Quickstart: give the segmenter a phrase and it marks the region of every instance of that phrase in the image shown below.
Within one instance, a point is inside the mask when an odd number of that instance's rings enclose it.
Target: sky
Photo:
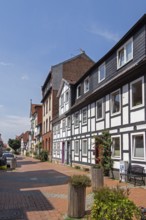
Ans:
[[[92,60],[97,61],[111,49],[120,39],[146,12],[146,0],[55,0],[0,0],[0,131],[3,141],[7,144],[8,138],[13,138],[30,129],[30,121],[29,117],[30,109],[30,99],[32,99],[32,103],[41,104],[41,88],[52,66],[78,55],[82,48]]]

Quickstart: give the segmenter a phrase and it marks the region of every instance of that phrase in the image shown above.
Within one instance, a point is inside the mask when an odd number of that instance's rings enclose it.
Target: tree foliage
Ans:
[[[21,144],[19,140],[17,139],[9,139],[8,141],[8,145],[15,151],[17,151],[21,146]]]
[[[98,157],[96,159],[97,163],[101,165],[104,169],[104,174],[109,173],[110,169],[111,171],[113,167],[113,161],[111,157],[111,146],[112,144],[111,137],[108,131],[104,131],[101,135],[95,137],[95,147],[97,148],[98,152]]]

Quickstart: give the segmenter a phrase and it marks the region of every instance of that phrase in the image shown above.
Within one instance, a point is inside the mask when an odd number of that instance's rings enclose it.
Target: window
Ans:
[[[48,112],[48,99],[46,102],[46,115]]]
[[[62,121],[62,130],[65,131],[66,126],[66,122],[64,118]]]
[[[139,133],[135,134],[132,134],[132,146],[131,144],[132,148],[132,155],[133,159],[139,159],[144,160],[145,157],[144,152],[145,140],[144,142],[145,138],[145,134],[143,133]]]
[[[102,119],[103,117],[103,99],[101,99],[97,101],[97,119]]]
[[[76,155],[79,155],[79,141],[75,141],[74,152]]]
[[[45,104],[44,102],[43,108],[43,112],[44,114],[43,115],[45,116]]]
[[[103,65],[99,66],[98,73],[98,82],[100,82],[104,80],[105,78],[105,64],[101,64]]]
[[[77,97],[78,99],[81,95],[81,85],[78,85],[77,90]]]
[[[117,68],[119,68],[126,64],[128,62],[133,59],[133,41],[131,38],[127,43],[120,48],[117,53]]]
[[[53,128],[54,136],[56,133],[56,126],[54,126]]]
[[[46,119],[46,132],[48,132],[48,119]]]
[[[111,136],[112,144],[112,157],[115,157],[120,158],[121,156],[121,147],[120,140],[120,136],[113,136],[112,138]]]
[[[54,156],[56,156],[56,143],[54,143],[53,152]]]
[[[85,124],[87,123],[87,109],[86,108],[82,110],[82,123]]]
[[[44,134],[45,132],[45,121],[44,123]]]
[[[86,140],[82,140],[82,151],[83,155],[87,155],[87,140],[85,139]]]
[[[131,108],[134,108],[142,106],[144,103],[144,95],[143,82],[143,78],[139,78],[141,79],[135,80],[135,81],[131,83],[130,87],[131,95]]]
[[[64,104],[64,94],[62,94],[61,97],[61,106],[65,105]]]
[[[75,126],[79,126],[79,112],[76,112],[74,115],[74,124]]]
[[[56,133],[60,134],[60,124],[59,124],[57,125],[56,126]]]
[[[71,119],[70,115],[67,119],[67,127],[70,128],[71,128]]]
[[[120,104],[121,106],[120,99],[120,91],[118,90],[114,92],[111,94],[111,108],[112,106],[111,110],[112,114],[115,114],[120,112]]]
[[[49,112],[51,109],[51,95],[49,98]]]
[[[84,93],[88,92],[89,90],[89,77],[85,79],[84,82]]]
[[[69,100],[69,91],[67,91],[65,95],[65,101],[68,102]]]
[[[51,117],[49,117],[49,132],[51,129]]]
[[[58,141],[57,146],[57,155],[60,155],[60,143]]]

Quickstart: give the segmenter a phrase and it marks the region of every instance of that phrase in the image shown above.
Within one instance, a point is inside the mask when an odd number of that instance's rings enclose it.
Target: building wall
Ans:
[[[77,89],[78,85],[81,85],[81,96],[77,99],[75,93],[75,102],[68,113],[53,124],[53,160],[59,160],[64,163],[66,162],[68,153],[68,144],[70,141],[71,157],[71,163],[83,165],[90,165],[95,163],[94,146],[94,135],[100,135],[105,130],[109,130],[112,140],[118,139],[120,148],[118,154],[114,153],[112,147],[112,157],[114,161],[114,169],[119,170],[120,161],[123,160],[135,164],[141,164],[146,169],[146,143],[145,145],[146,135],[146,78],[145,73],[146,67],[146,63],[142,64],[146,55],[146,40],[145,25],[133,34],[133,31],[125,36],[125,41],[119,41],[118,46],[116,49],[109,53],[109,56],[105,56],[105,59],[101,59],[92,69],[92,70],[78,81],[75,85],[75,92]],[[133,55],[132,59],[121,67],[117,68],[118,51],[131,39],[133,44]],[[131,95],[132,87],[137,80],[142,82],[142,103],[132,108],[131,104],[133,100]],[[118,112],[112,113],[113,106],[112,103],[113,95],[117,90],[119,94],[120,107]],[[143,144],[143,149],[142,156],[136,156],[136,151],[134,148],[136,137],[142,140],[140,148]],[[99,68],[102,63],[105,63],[106,69],[106,75],[103,81],[99,82],[99,76],[98,72]],[[97,102],[102,98],[103,108],[103,116],[99,120],[97,117]],[[89,92],[84,93],[84,80],[89,76],[89,84],[90,82]],[[69,133],[67,126],[67,117],[71,116],[71,129]],[[63,132],[62,125],[64,119],[66,122],[66,128]],[[60,126],[60,129],[56,131],[56,127]],[[116,104],[116,95],[115,98],[115,108]],[[136,94],[141,93],[140,90]],[[77,114],[80,117],[77,119]],[[84,117],[84,123],[82,122]],[[65,161],[63,158],[65,156]]]

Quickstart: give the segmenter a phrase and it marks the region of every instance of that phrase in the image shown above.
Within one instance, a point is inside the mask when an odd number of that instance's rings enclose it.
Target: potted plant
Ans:
[[[85,205],[86,191],[86,187],[91,186],[91,181],[89,177],[85,175],[74,175],[70,178],[69,182],[68,199],[68,216],[71,217],[76,218],[80,218],[84,216],[85,214]]]

